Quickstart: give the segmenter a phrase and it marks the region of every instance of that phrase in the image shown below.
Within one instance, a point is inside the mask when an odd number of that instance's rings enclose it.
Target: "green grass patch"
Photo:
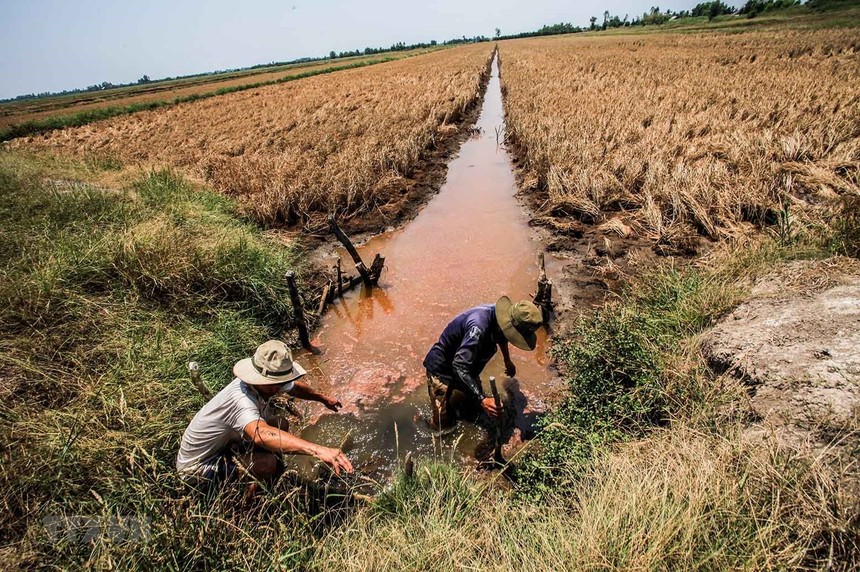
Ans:
[[[724,250],[709,265],[680,267],[669,262],[634,280],[618,301],[609,304],[592,315],[581,318],[569,337],[558,341],[552,350],[564,373],[568,392],[560,405],[541,420],[537,444],[518,465],[519,490],[528,497],[540,500],[560,487],[575,486],[575,482],[599,454],[615,443],[641,438],[676,419],[702,417],[704,409],[712,412],[724,401],[735,396],[719,394],[721,390],[712,386],[713,375],[699,357],[697,337],[742,301],[754,277],[762,275],[779,264],[793,260],[825,258],[834,254],[857,256],[860,251],[860,225],[855,202],[847,199],[841,216],[836,216],[830,229],[805,227],[793,220],[790,241],[779,235],[738,251]]]
[[[283,274],[295,269],[301,281],[310,275],[300,250],[270,242],[257,227],[239,216],[235,202],[211,192],[195,189],[171,170],[150,172],[125,188],[116,190],[49,178],[57,176],[46,163],[5,153],[0,156],[0,266],[0,370],[2,374],[0,491],[5,515],[0,532],[7,542],[23,543],[29,548],[16,554],[18,565],[99,567],[110,561],[123,568],[155,567],[159,568],[242,567],[249,561],[266,568],[286,553],[297,559],[307,545],[284,533],[285,527],[313,527],[287,490],[243,512],[234,510],[240,499],[236,490],[208,499],[197,499],[177,479],[173,466],[181,432],[203,401],[187,378],[186,362],[198,360],[211,387],[218,389],[230,381],[232,364],[267,338],[279,336],[294,323]],[[151,518],[151,538],[146,544],[56,542],[48,536],[42,519],[63,516]],[[68,172],[91,173],[97,165],[66,165]],[[271,518],[288,510],[294,517],[285,524]],[[256,544],[238,542],[253,529]],[[254,518],[272,519],[259,529]]]

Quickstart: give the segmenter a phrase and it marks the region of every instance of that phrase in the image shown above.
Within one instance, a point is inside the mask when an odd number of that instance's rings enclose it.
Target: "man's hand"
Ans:
[[[343,406],[341,402],[337,398],[333,397],[327,397],[323,402],[325,406],[331,411],[338,412]]]
[[[335,474],[339,476],[342,470],[348,473],[352,473],[354,469],[351,463],[344,453],[341,450],[320,446],[314,453],[315,456],[330,466],[334,470]]]
[[[508,377],[515,377],[516,373],[516,367],[514,363],[509,359],[505,359],[505,372]]]
[[[481,405],[487,415],[491,418],[496,418],[501,412],[503,408],[501,405],[499,408],[496,407],[494,399],[492,397],[488,397],[481,400]]]

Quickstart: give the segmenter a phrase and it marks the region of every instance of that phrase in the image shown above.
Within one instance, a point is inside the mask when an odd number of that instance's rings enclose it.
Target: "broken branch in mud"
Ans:
[[[363,282],[366,287],[370,288],[377,285],[385,263],[385,257],[379,254],[375,256],[370,268],[367,268],[349,237],[342,231],[333,216],[329,216],[329,223],[332,231],[350,255],[360,276],[343,276],[341,257],[337,257],[337,263],[334,269],[334,284],[329,283],[323,290],[319,304],[317,314],[321,316],[327,304],[331,303],[358,284]]]
[[[367,269],[354,245],[345,233],[341,230],[336,221],[333,215],[329,217],[329,221],[332,231],[353,259],[355,266],[362,278],[365,285],[369,287],[373,287],[373,282],[370,273]]]

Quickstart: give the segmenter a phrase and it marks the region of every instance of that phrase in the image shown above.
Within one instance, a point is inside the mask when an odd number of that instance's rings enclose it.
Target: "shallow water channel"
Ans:
[[[444,455],[464,463],[474,463],[476,451],[488,437],[485,430],[461,421],[454,431],[435,437],[426,423],[430,411],[422,360],[447,323],[461,311],[481,303],[492,303],[501,295],[527,300],[535,290],[538,271],[535,255],[544,248],[515,196],[517,190],[510,157],[502,145],[504,122],[497,59],[494,63],[475,134],[462,145],[457,156],[449,163],[446,183],[412,222],[397,230],[377,236],[358,249],[367,264],[378,251],[387,259],[378,288],[352,292],[330,306],[312,343],[322,351],[317,355],[301,352],[295,357],[309,370],[308,382],[338,397],[345,407],[336,415],[315,404],[306,407],[308,425],[301,432],[305,438],[334,447],[346,440],[344,449],[356,465],[366,473],[380,477],[388,474],[409,451],[416,457]],[[529,353],[510,347],[518,371],[516,379],[507,379],[499,352],[481,375],[485,391],[489,392],[488,377],[493,374],[512,396],[516,411],[516,438],[528,438],[531,427],[544,407],[542,399],[559,382],[548,357],[547,331],[540,330],[537,350]],[[557,269],[553,259],[547,256],[547,270],[551,278]],[[351,259],[341,252],[344,263]]]

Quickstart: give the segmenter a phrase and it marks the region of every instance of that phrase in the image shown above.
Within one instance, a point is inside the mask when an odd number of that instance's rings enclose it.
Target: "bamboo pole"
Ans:
[[[298,331],[301,344],[306,349],[311,349],[311,345],[305,320],[301,298],[295,280],[295,273],[292,271],[286,273],[286,279],[290,294],[295,319],[297,323]]]
[[[192,382],[202,396],[207,399],[212,399],[213,393],[204,383],[201,376],[198,363],[194,361],[188,363],[188,370],[189,370]]]

